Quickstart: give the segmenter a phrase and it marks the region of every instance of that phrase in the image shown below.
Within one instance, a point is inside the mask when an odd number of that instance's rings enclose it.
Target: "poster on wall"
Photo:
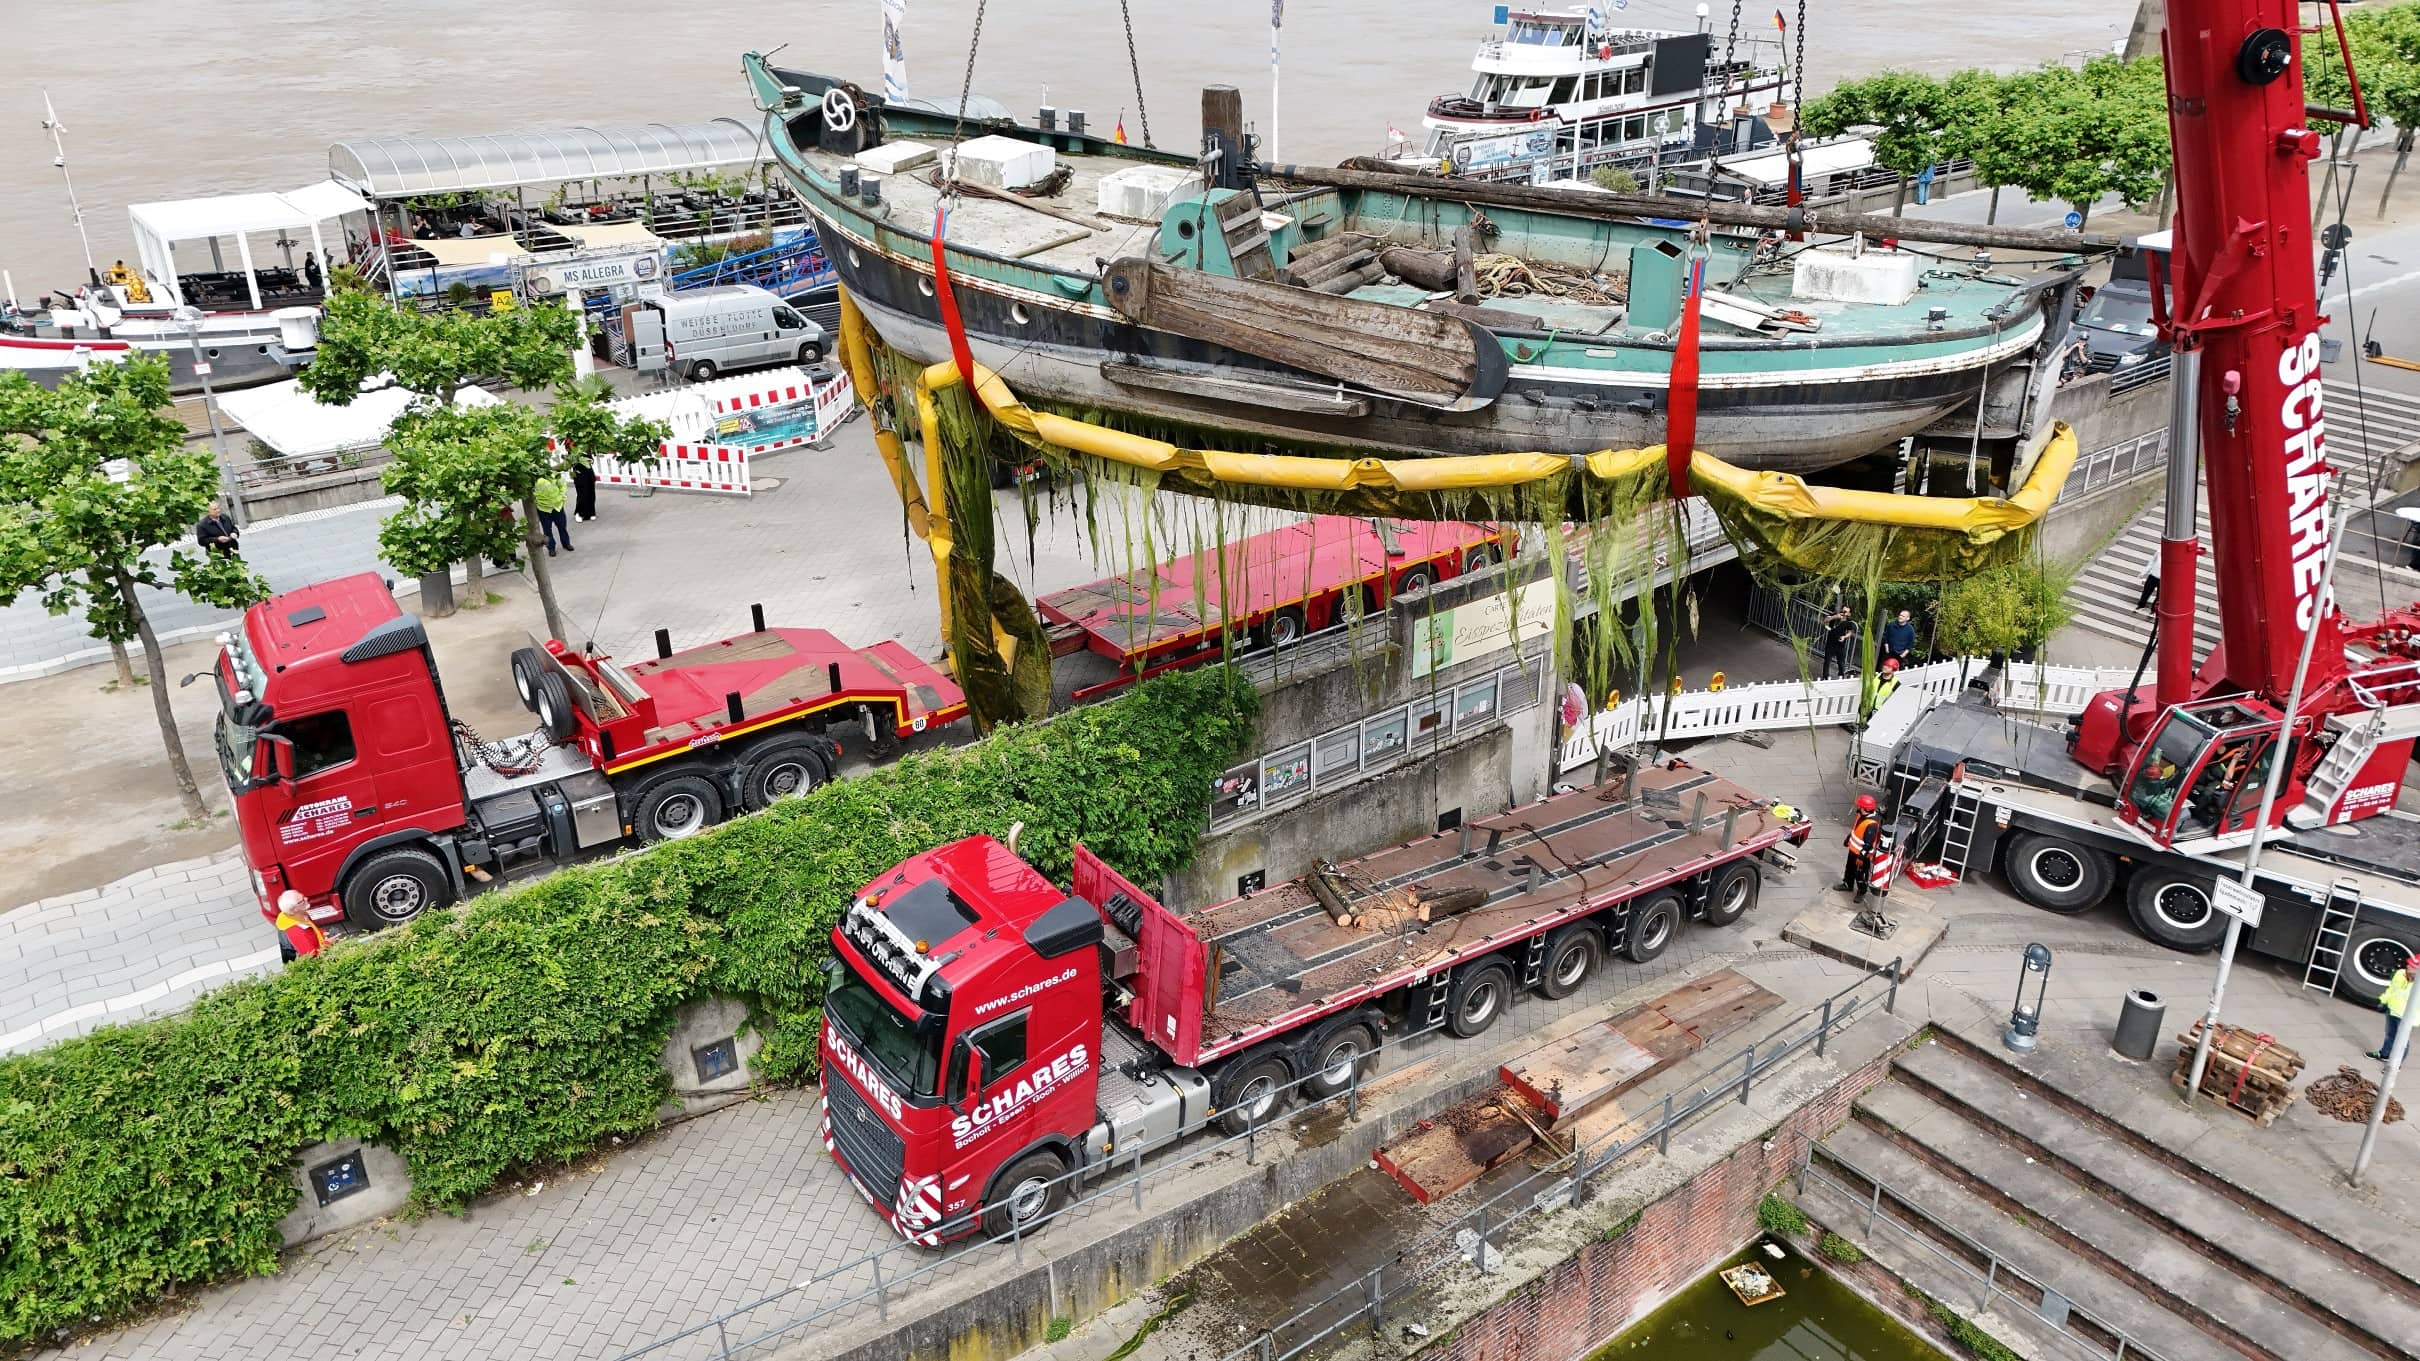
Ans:
[[[1498,699],[1498,680],[1491,677],[1485,680],[1465,685],[1456,690],[1452,725],[1456,731],[1483,723],[1496,714]]]
[[[1261,774],[1261,798],[1264,806],[1271,806],[1298,798],[1310,790],[1312,765],[1312,745],[1306,742],[1268,756],[1264,762]]]
[[[1364,768],[1377,768],[1393,762],[1403,755],[1408,745],[1408,710],[1398,709],[1366,721],[1361,729]]]
[[[1479,658],[1552,634],[1556,604],[1554,590],[1534,587],[1521,592],[1518,606],[1504,594],[1489,595],[1415,620],[1410,674],[1415,678],[1435,673],[1455,663]]]
[[[1216,825],[1242,817],[1258,807],[1260,802],[1259,786],[1260,764],[1257,760],[1230,768],[1213,781],[1213,802],[1210,814],[1212,824]]]

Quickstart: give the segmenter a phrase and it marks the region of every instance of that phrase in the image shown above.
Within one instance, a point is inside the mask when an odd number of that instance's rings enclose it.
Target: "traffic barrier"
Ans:
[[[611,403],[619,415],[663,421],[673,432],[650,463],[600,457],[591,462],[600,484],[751,496],[753,456],[822,442],[855,412],[855,392],[845,372],[818,378],[793,366],[663,392],[644,394]]]

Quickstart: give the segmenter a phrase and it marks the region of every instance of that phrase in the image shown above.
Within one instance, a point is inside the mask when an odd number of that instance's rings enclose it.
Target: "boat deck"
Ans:
[[[1203,1037],[1204,1048],[1225,1048],[1233,1038],[1298,1010],[1314,1010],[1350,991],[1428,974],[1462,956],[1482,954],[1565,918],[1645,893],[1781,840],[1790,830],[1766,801],[1720,776],[1687,768],[1641,770],[1629,799],[1612,783],[1557,795],[1468,824],[1467,852],[1462,832],[1441,833],[1339,865],[1361,917],[1353,926],[1340,926],[1301,879],[1182,915],[1211,953],[1214,981]],[[1484,905],[1428,924],[1396,905],[1418,890],[1434,892],[1475,888],[1487,895]],[[1702,795],[1707,821],[1692,832],[1689,820]],[[1739,810],[1726,842],[1723,814]]]
[[[1015,203],[963,194],[951,206],[946,234],[949,241],[1039,266],[1097,277],[1097,260],[1118,258],[1148,248],[1157,226],[1099,218],[1096,211],[1099,180],[1108,172],[1132,167],[1138,162],[1061,154],[1056,164],[1073,172],[1068,184],[1057,194],[1035,197],[1057,208],[1101,221],[1107,229],[1097,230]],[[903,229],[928,236],[941,195],[926,178],[937,173],[938,161],[880,179],[889,221]],[[802,157],[823,176],[834,177],[854,159],[805,148]]]

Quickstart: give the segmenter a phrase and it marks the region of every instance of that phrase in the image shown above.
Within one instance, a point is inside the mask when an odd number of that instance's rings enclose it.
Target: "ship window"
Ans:
[[[1556,104],[1564,104],[1572,102],[1576,98],[1577,77],[1567,76],[1557,80],[1552,87],[1550,102]]]
[[[1589,74],[1586,78],[1586,91],[1583,97],[1592,100],[1603,98],[1607,96],[1607,73],[1600,71]]]
[[[1644,115],[1631,115],[1625,122],[1624,141],[1633,141],[1643,138],[1646,133],[1646,119]]]
[[[1637,94],[1645,91],[1647,83],[1647,73],[1644,66],[1630,68],[1625,73],[1625,93]]]

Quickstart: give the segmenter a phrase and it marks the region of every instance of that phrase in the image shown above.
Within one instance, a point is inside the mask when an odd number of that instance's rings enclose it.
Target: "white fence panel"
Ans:
[[[2013,662],[2004,666],[1993,698],[1999,706],[2020,713],[2036,712],[2064,716],[2080,714],[2095,694],[2130,684],[2136,672],[2128,668],[2097,668],[2046,666]]]

